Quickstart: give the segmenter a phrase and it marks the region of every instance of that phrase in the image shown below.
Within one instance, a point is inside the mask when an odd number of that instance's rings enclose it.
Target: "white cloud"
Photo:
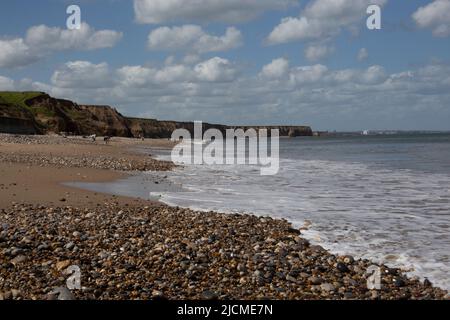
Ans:
[[[84,22],[79,30],[69,30],[58,28],[53,28],[43,25],[31,27],[27,32],[25,38],[21,38],[10,40],[0,40],[0,67],[12,67],[25,66],[54,53],[59,51],[72,50],[92,50],[113,47],[122,37],[122,33],[111,30],[106,30],[96,31]]]
[[[419,8],[412,16],[416,23],[420,28],[431,28],[434,36],[439,37],[446,37],[450,36],[450,0],[434,0],[433,2],[425,6]]]
[[[298,1],[292,0],[198,0],[134,0],[134,9],[137,22],[148,24],[159,24],[167,22],[204,22],[211,21],[218,22],[237,23],[251,20],[259,16],[266,11],[285,8],[289,5]]]
[[[183,63],[188,65],[196,63],[200,61],[200,56],[196,54],[187,54],[183,59]]]
[[[170,65],[172,66],[167,66],[160,70],[156,71],[154,78],[155,82],[160,84],[163,83],[184,82],[188,81],[192,81],[192,70],[186,66],[182,65]]]
[[[154,30],[148,35],[148,48],[152,50],[181,50],[193,53],[201,53],[225,51],[233,49],[242,45],[243,40],[241,32],[237,29],[233,27],[229,27],[223,36],[216,36],[206,33],[200,26],[194,25],[186,25],[179,27],[161,27]]]
[[[385,70],[383,67],[379,66],[375,65],[377,66],[372,66],[370,67],[360,75],[362,83],[369,84],[378,84],[383,82],[387,79],[387,75]]]
[[[448,128],[450,96],[450,65],[434,64],[390,74],[381,66],[376,65],[364,68],[332,69],[323,64],[291,66],[285,58],[275,59],[255,75],[249,75],[245,72],[238,72],[237,67],[233,62],[217,57],[192,65],[174,61],[171,65],[149,66],[125,66],[114,70],[106,65],[79,61],[66,64],[54,73],[51,84],[23,81],[23,87],[27,83],[30,88],[46,91],[57,97],[72,99],[82,103],[112,104],[125,114],[163,119],[196,120],[235,124],[287,123],[310,124],[316,128],[357,129],[361,126],[365,128],[412,128],[427,121],[433,125]],[[11,88],[12,82],[1,78],[0,83],[5,83]],[[80,77],[81,73],[85,75],[84,82]]]
[[[107,63],[94,64],[86,61],[73,61],[65,64],[63,68],[55,71],[51,77],[51,81],[53,85],[63,88],[102,88],[110,86],[112,77]]]
[[[308,60],[313,62],[318,61],[328,56],[332,53],[334,52],[334,48],[323,44],[312,44],[314,45],[309,45],[305,50],[305,56]]]
[[[15,85],[14,80],[11,79],[6,77],[0,76],[0,91],[16,90],[15,89]]]
[[[358,53],[357,58],[357,60],[361,62],[362,61],[367,60],[367,59],[369,56],[368,50],[365,48],[361,48]]]
[[[43,25],[31,27],[27,32],[25,40],[26,44],[34,50],[41,51],[51,50],[52,51],[75,50],[92,50],[112,47],[122,38],[122,33],[110,30],[95,31],[87,23],[82,23],[80,30],[72,30],[50,27]]]
[[[155,86],[162,87],[173,84],[177,85],[182,84],[212,82],[210,83],[228,82],[233,80],[238,73],[233,66],[228,60],[216,57],[197,64],[193,66],[181,64],[176,64],[164,65],[160,67],[132,66],[124,66],[116,70],[111,70],[107,63],[94,64],[87,61],[74,61],[68,62],[63,66],[55,71],[51,78],[51,84],[55,87],[61,89],[76,88],[89,89],[110,88],[116,86],[123,88],[143,88],[151,86]]]
[[[319,64],[308,66],[302,66],[294,68],[290,71],[290,83],[297,85],[303,85],[317,83],[324,80],[329,70],[326,66]]]
[[[287,59],[283,58],[280,58],[273,60],[270,64],[266,65],[262,68],[261,75],[262,76],[266,78],[273,79],[280,78],[284,76],[288,73],[289,67],[289,62]]]
[[[140,66],[125,66],[117,70],[118,75],[118,79],[124,87],[133,87],[140,88],[144,87],[150,83],[150,79],[154,78],[156,70]]]
[[[232,65],[228,60],[217,57],[215,57],[204,62],[197,64],[194,69],[197,75],[198,79],[203,81],[218,82],[226,82],[234,80],[237,72]]]
[[[24,43],[23,39],[19,39],[7,40],[0,40],[0,67],[14,67],[27,65],[39,59],[39,57],[37,54],[33,54],[28,46]]]
[[[388,0],[315,0],[308,4],[299,17],[289,17],[282,19],[281,23],[275,27],[268,37],[268,43],[272,45],[297,41],[325,39],[336,36],[345,28],[349,29],[354,28],[356,23],[360,22],[366,15],[366,9],[371,4],[384,5]]]

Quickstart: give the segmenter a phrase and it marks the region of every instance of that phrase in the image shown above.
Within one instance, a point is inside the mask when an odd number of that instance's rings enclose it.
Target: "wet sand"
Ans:
[[[154,201],[139,200],[133,197],[115,196],[68,186],[63,184],[69,182],[92,183],[110,182],[128,177],[128,174],[119,170],[102,169],[103,162],[96,162],[90,167],[78,167],[78,160],[75,168],[73,162],[80,159],[86,160],[87,166],[90,159],[105,159],[124,158],[131,161],[149,161],[150,156],[134,152],[132,148],[143,147],[169,147],[173,144],[166,140],[147,140],[143,142],[139,140],[116,138],[107,146],[99,138],[95,144],[88,139],[76,138],[66,139],[59,137],[17,137],[6,135],[0,135],[0,174],[1,178],[0,187],[0,208],[5,208],[15,203],[24,203],[34,205],[62,205],[95,207],[107,201],[113,201],[120,204],[137,205],[157,205]],[[53,164],[43,160],[52,159],[61,159],[59,163]],[[104,163],[107,168],[109,163]],[[154,169],[159,169],[157,164]]]

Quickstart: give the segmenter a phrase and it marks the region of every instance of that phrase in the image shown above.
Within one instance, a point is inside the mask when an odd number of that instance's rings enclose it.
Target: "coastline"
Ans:
[[[163,297],[171,299],[378,299],[443,299],[448,293],[427,283],[408,278],[399,270],[380,266],[382,273],[382,291],[367,290],[365,271],[373,264],[367,260],[356,260],[348,256],[336,256],[302,238],[300,230],[293,229],[288,221],[245,215],[230,215],[211,212],[201,213],[190,210],[167,206],[157,202],[101,194],[64,186],[63,182],[75,181],[90,182],[106,182],[125,177],[126,173],[108,168],[147,170],[170,169],[167,164],[129,150],[142,142],[129,139],[113,139],[111,145],[55,137],[15,138],[2,135],[0,141],[0,172],[2,176],[0,204],[0,228],[1,276],[8,280],[0,286],[0,298],[46,299],[53,288],[64,285],[61,271],[69,265],[77,264],[82,269],[84,290],[74,292],[78,299],[145,299]],[[168,140],[145,141],[147,146],[168,146]]]
[[[165,170],[173,166],[154,160],[147,155],[136,153],[129,149],[137,143],[131,139],[116,138],[109,146],[100,141],[93,143],[89,140],[79,138],[65,139],[61,137],[39,136],[26,136],[0,135],[0,173],[2,180],[0,187],[2,194],[0,198],[0,208],[4,208],[14,203],[25,203],[35,205],[62,205],[95,207],[99,203],[107,201],[113,201],[120,204],[155,205],[154,201],[98,193],[64,185],[65,182],[108,182],[127,177],[134,170]],[[170,142],[163,140],[151,140],[149,143],[153,146],[170,146]]]

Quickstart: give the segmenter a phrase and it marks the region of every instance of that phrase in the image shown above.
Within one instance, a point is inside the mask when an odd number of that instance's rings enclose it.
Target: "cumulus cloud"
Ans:
[[[274,59],[271,63],[264,66],[261,71],[261,76],[271,79],[281,78],[287,74],[289,67],[289,62],[287,59],[283,58],[277,58],[279,59]]]
[[[369,56],[368,50],[365,48],[361,48],[358,53],[357,56],[357,60],[361,62],[362,61],[367,60]]]
[[[110,88],[116,85],[122,87],[133,88],[131,87],[141,88],[154,85],[161,86],[169,84],[211,82],[215,83],[232,81],[235,77],[237,73],[232,63],[225,59],[215,57],[192,66],[181,64],[176,64],[164,65],[160,67],[134,66],[124,66],[116,70],[112,70],[107,63],[102,63],[96,64],[86,61],[74,61],[68,62],[60,68],[55,70],[51,78],[51,83],[54,87],[63,88],[78,88],[87,89]]]
[[[305,52],[305,56],[308,60],[313,62],[318,61],[328,56],[332,53],[334,52],[334,48],[323,44],[313,44],[306,47]]]
[[[26,44],[34,49],[41,51],[48,50],[56,51],[69,50],[92,50],[113,47],[122,37],[122,33],[110,30],[104,30],[96,31],[87,24],[82,22],[80,30],[71,30],[54,27],[50,27],[43,25],[31,27],[27,32],[25,40]]]
[[[291,84],[298,85],[303,85],[317,83],[324,80],[326,75],[327,75],[329,70],[326,66],[319,64],[308,66],[302,66],[294,68],[290,71],[290,75],[289,80]]]
[[[18,39],[6,40],[0,40],[0,67],[14,67],[27,65],[32,63],[39,59],[39,54],[33,53],[28,45],[24,41],[23,39],[19,38]]]
[[[122,33],[111,30],[104,30],[96,31],[87,24],[83,22],[79,30],[70,30],[58,28],[53,28],[43,25],[35,26],[28,29],[25,38],[20,38],[9,40],[0,40],[0,67],[15,67],[28,65],[44,57],[59,51],[72,50],[93,50],[113,47],[122,37]]]
[[[109,87],[111,84],[111,76],[108,64],[106,63],[95,64],[85,61],[74,61],[66,63],[62,68],[55,71],[52,76],[51,79],[52,84],[62,88],[100,88]]]
[[[147,24],[159,24],[169,22],[206,22],[211,21],[218,22],[237,23],[251,20],[259,16],[265,11],[284,8],[298,1],[292,0],[197,0],[162,0],[158,1],[152,0],[134,0],[134,9],[137,22]]]
[[[283,19],[279,25],[277,25],[269,35],[267,40],[270,45],[292,42],[297,41],[325,39],[336,36],[344,29],[351,29],[366,16],[366,9],[370,4],[384,5],[388,0],[315,0],[308,4],[298,17],[287,17]]]
[[[360,126],[364,128],[414,128],[419,118],[421,124],[427,121],[448,127],[450,96],[450,65],[432,64],[391,74],[381,66],[375,65],[365,68],[335,69],[319,63],[307,65],[291,65],[286,58],[275,59],[253,75],[239,71],[233,62],[217,57],[191,65],[173,61],[171,65],[149,66],[138,65],[113,68],[104,63],[95,64],[91,62],[81,61],[70,62],[55,71],[49,84],[38,82],[27,82],[31,89],[47,91],[55,96],[72,99],[82,103],[112,104],[125,114],[164,119],[187,120],[200,120],[233,124],[290,123],[309,124],[322,128],[351,129]],[[10,88],[14,82],[0,77],[0,84]],[[80,79],[82,73],[86,78]]]
[[[215,57],[204,62],[197,64],[194,69],[196,73],[198,78],[202,81],[217,82],[225,82],[232,81],[235,77],[237,72],[230,62],[228,60],[217,57]]]
[[[419,8],[412,16],[416,23],[420,28],[428,28],[432,29],[432,34],[436,37],[446,37],[450,36],[450,0],[434,0],[433,2],[425,6]]]
[[[0,91],[16,90],[15,89],[15,85],[14,80],[11,79],[6,77],[0,76]]]
[[[148,48],[152,50],[169,50],[173,51],[180,50],[186,51],[192,53],[201,53],[225,51],[233,49],[242,45],[243,39],[241,32],[237,29],[233,27],[229,27],[223,36],[216,36],[206,33],[200,26],[194,25],[185,25],[178,27],[161,27],[154,30],[148,35]]]

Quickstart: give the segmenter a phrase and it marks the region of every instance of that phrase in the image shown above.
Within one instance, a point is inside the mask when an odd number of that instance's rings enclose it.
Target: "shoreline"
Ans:
[[[78,299],[145,299],[161,297],[172,299],[264,299],[436,299],[449,298],[447,292],[415,279],[409,279],[399,270],[382,266],[382,291],[367,290],[365,270],[373,263],[367,260],[356,260],[348,256],[336,256],[302,238],[300,230],[294,229],[288,221],[256,216],[200,212],[168,206],[158,202],[95,193],[61,185],[76,178],[86,182],[104,182],[116,180],[126,176],[123,172],[101,169],[102,163],[90,161],[98,156],[131,159],[139,163],[135,168],[147,168],[141,161],[156,168],[169,168],[156,160],[148,161],[148,156],[132,153],[130,148],[140,142],[118,139],[109,146],[76,141],[73,148],[65,148],[75,142],[53,137],[37,137],[43,144],[26,137],[20,144],[0,134],[0,172],[3,176],[0,203],[0,252],[2,252],[0,275],[8,279],[6,284],[0,284],[0,298],[45,299],[53,288],[64,285],[60,267],[65,264],[77,264],[87,276],[86,289],[74,293]],[[66,161],[58,165],[48,160],[39,167],[35,161],[46,157]],[[89,168],[80,168],[76,157],[82,157]],[[27,283],[30,273],[38,285],[17,285]],[[147,142],[162,146],[167,145],[168,140]],[[33,164],[6,163],[5,161],[29,162]],[[70,161],[75,161],[75,168],[70,166]],[[11,159],[10,153],[20,156]]]
[[[174,165],[156,160],[146,155],[133,152],[129,149],[138,142],[128,139],[118,138],[108,146],[101,141],[93,143],[87,139],[76,138],[70,139],[54,136],[20,136],[0,134],[0,172],[2,179],[0,186],[2,193],[0,200],[0,208],[4,208],[13,203],[25,203],[39,205],[52,205],[91,206],[108,201],[114,201],[121,204],[154,205],[159,203],[154,201],[138,199],[133,197],[119,196],[90,191],[74,187],[70,187],[64,184],[68,182],[111,182],[128,177],[130,172],[150,170],[169,170]],[[169,141],[159,140],[152,140],[146,144],[160,146],[170,145]]]

